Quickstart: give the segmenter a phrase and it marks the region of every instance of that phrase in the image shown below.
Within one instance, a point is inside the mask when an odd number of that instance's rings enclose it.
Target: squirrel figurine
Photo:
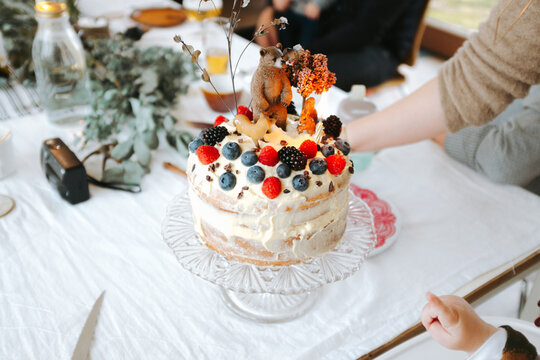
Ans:
[[[281,48],[281,43],[276,46],[268,47],[260,50],[260,62],[253,76],[251,84],[252,104],[254,119],[259,119],[261,114],[269,118],[276,120],[276,125],[286,130],[287,112],[287,107],[290,103],[292,99],[292,95],[291,84],[285,71],[282,67],[283,55]]]

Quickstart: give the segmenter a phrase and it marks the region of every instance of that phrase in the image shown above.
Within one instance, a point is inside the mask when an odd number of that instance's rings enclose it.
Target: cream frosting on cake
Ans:
[[[193,211],[195,230],[205,244],[231,259],[265,265],[281,265],[294,263],[324,254],[336,247],[345,229],[348,206],[348,189],[350,177],[354,170],[346,149],[339,150],[333,137],[325,136],[318,140],[317,135],[297,134],[295,117],[288,117],[287,133],[273,124],[257,145],[250,136],[238,133],[233,119],[220,124],[229,134],[213,146],[220,154],[209,163],[203,164],[198,149],[190,154],[188,161],[189,194]],[[259,166],[264,172],[264,179],[275,177],[274,183],[281,185],[278,193],[274,187],[271,199],[268,195],[268,189],[263,189],[264,180],[256,184],[247,176],[248,168],[241,160],[242,156],[229,160],[223,154],[224,147],[228,142],[238,144],[241,154],[251,151],[258,153],[268,145],[278,151],[285,146],[299,148],[307,139],[319,145],[315,156],[311,155],[304,168],[291,171],[290,175],[279,177],[276,172],[281,161],[272,166],[258,162],[251,166]],[[309,163],[315,159],[326,164],[328,160],[321,151],[320,146],[333,147],[334,154],[344,166],[339,173],[332,174],[329,169],[314,175]],[[308,180],[308,188],[297,190],[292,181],[298,174]],[[229,182],[226,189],[220,184],[220,177],[226,173],[232,174],[227,177],[236,179],[233,188]]]

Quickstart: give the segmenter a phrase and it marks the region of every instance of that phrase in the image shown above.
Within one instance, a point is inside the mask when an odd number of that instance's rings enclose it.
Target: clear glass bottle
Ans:
[[[41,105],[44,109],[49,120],[55,123],[63,123],[82,119],[90,112],[90,95],[84,50],[81,42],[70,24],[65,3],[52,1],[43,1],[35,5],[36,18],[38,22],[38,27],[33,44],[32,53]]]

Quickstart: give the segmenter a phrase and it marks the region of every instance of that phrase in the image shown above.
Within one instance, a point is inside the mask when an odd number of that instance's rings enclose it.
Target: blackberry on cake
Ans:
[[[208,128],[203,131],[201,136],[204,144],[207,145],[213,146],[222,141],[229,133],[226,127],[222,126],[218,126],[216,127]]]
[[[286,164],[293,170],[297,171],[305,169],[307,161],[306,156],[300,150],[293,146],[287,146],[280,149],[278,153],[280,161]]]
[[[340,136],[341,132],[342,124],[340,120],[337,116],[333,115],[330,115],[327,119],[323,120],[323,125],[325,134],[329,136],[334,138],[338,138]]]

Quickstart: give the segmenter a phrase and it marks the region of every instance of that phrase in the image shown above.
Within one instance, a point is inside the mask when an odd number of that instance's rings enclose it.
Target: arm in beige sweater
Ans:
[[[497,43],[494,45],[496,23],[502,8],[507,4],[509,0],[502,0],[492,11],[489,18],[453,58],[445,64],[439,76],[409,96],[380,112],[355,121],[347,127],[347,135],[353,149],[357,151],[365,151],[400,145],[434,137],[448,130],[453,132],[469,125],[479,125],[490,121],[508,105],[515,97],[525,97],[531,84],[540,83],[540,3],[534,0],[513,27],[512,23],[527,4],[529,0],[513,0],[500,17]]]
[[[453,132],[470,125],[482,125],[490,121],[501,112],[516,98],[522,98],[526,96],[531,85],[540,83],[540,2],[525,0],[502,0],[493,8],[487,21],[481,24],[478,33],[474,34],[443,67],[439,75],[440,96],[448,129]]]

